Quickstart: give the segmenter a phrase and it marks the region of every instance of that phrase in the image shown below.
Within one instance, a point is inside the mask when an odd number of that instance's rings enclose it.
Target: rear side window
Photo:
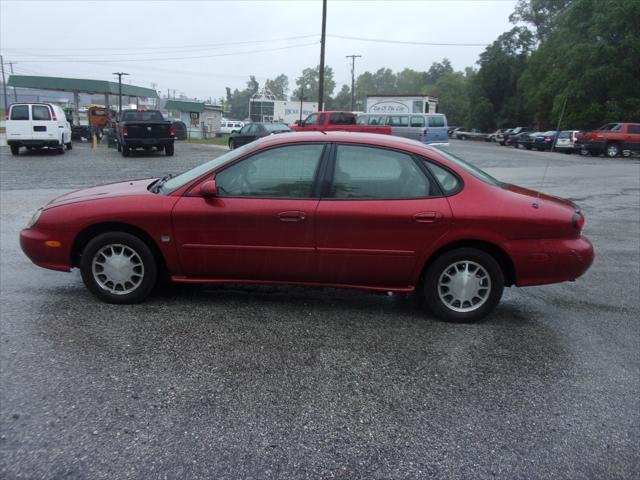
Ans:
[[[411,119],[411,124],[410,122],[411,127],[424,127],[425,125],[425,121],[424,117],[420,116],[412,116]]]
[[[11,110],[11,115],[10,120],[29,120],[29,109],[28,105],[14,105]]]
[[[628,133],[635,134],[640,134],[640,125],[628,125]]]
[[[563,131],[559,134],[558,138],[561,139],[566,139],[570,137],[570,132],[568,131]]]
[[[445,126],[444,117],[440,116],[432,116],[428,117],[428,126],[431,127],[443,127]]]
[[[32,117],[34,121],[38,120],[39,121],[44,121],[51,120],[51,116],[50,111],[48,106],[40,105],[32,105]]]
[[[409,117],[407,116],[400,116],[394,115],[396,116],[389,116],[388,118],[387,125],[392,126],[398,127],[402,126],[406,127],[409,126]]]
[[[460,180],[452,173],[444,168],[440,166],[430,162],[426,162],[429,169],[433,175],[436,179],[442,190],[445,195],[451,195],[458,192],[461,186]]]
[[[422,198],[433,196],[434,191],[430,182],[414,161],[410,155],[403,153],[385,149],[365,146],[338,145],[335,163],[333,181],[328,197],[339,199],[399,199]]]

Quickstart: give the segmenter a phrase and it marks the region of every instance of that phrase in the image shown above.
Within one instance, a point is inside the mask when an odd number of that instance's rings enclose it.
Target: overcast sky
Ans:
[[[260,83],[281,73],[289,77],[291,94],[295,79],[303,69],[319,64],[322,0],[272,1],[70,1],[0,0],[0,49],[6,63],[13,60],[15,73],[101,79],[113,79],[112,71],[124,71],[132,74],[127,79],[131,84],[148,87],[155,83],[158,90],[175,89],[190,97],[213,98],[224,96],[225,87],[244,88],[249,75],[255,75]],[[350,83],[350,61],[344,57],[351,54],[363,55],[356,62],[356,74],[381,68],[426,70],[433,62],[448,58],[457,71],[474,65],[483,46],[441,46],[409,45],[340,38],[346,36],[373,40],[442,43],[487,44],[512,26],[507,19],[517,0],[466,0],[364,1],[330,0],[328,4],[327,25],[326,64],[334,69],[337,91],[343,83]]]

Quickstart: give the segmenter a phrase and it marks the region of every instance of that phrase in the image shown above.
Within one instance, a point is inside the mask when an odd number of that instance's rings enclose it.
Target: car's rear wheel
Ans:
[[[230,139],[228,145],[230,150],[234,150],[235,148],[235,143],[233,139]]]
[[[83,250],[80,267],[83,280],[89,291],[102,300],[108,303],[126,304],[139,302],[148,296],[156,284],[157,276],[157,266],[153,254],[148,246],[136,236],[123,232],[109,232],[97,236],[91,240]]]
[[[123,157],[129,157],[131,152],[130,148],[126,145],[122,145],[122,149],[121,152]]]
[[[66,142],[65,146],[67,150],[72,150],[73,146],[71,141],[67,143]]]
[[[20,147],[18,146],[12,145],[11,147],[10,145],[11,154],[15,156],[19,155],[19,153]]]
[[[607,157],[612,158],[617,157],[620,153],[620,148],[618,144],[616,143],[608,143],[606,147],[606,153]]]
[[[494,309],[501,299],[504,287],[504,275],[498,262],[489,254],[481,250],[470,248],[460,248],[444,253],[434,261],[427,271],[424,280],[424,294],[427,304],[435,315],[443,320],[455,322],[471,322],[479,320],[487,315]]]
[[[165,148],[165,152],[166,156],[173,156],[174,154],[174,145],[167,145],[163,148]]]

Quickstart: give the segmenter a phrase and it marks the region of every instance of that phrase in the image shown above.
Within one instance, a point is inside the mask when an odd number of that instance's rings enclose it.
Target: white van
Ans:
[[[63,154],[65,145],[68,150],[72,149],[71,128],[66,118],[64,110],[58,105],[46,103],[16,103],[10,105],[6,117],[6,132],[7,142],[13,155],[18,155],[21,147],[25,147],[30,150],[46,147],[56,150]]]
[[[440,113],[424,114],[420,113],[404,114],[374,114],[370,113],[357,116],[357,125],[383,125],[390,126],[393,135],[417,140],[425,144],[447,146],[449,145],[448,128],[447,120],[445,115]]]
[[[222,120],[221,124],[220,133],[224,134],[228,134],[235,133],[240,131],[244,125],[244,122],[227,120]]]

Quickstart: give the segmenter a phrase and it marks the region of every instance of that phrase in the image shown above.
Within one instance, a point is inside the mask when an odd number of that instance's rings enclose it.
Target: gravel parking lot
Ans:
[[[479,324],[457,325],[439,322],[428,316],[416,299],[352,291],[270,287],[225,287],[184,286],[161,289],[142,305],[117,306],[100,303],[85,290],[77,271],[67,274],[39,269],[20,252],[17,233],[40,205],[69,190],[107,182],[180,172],[224,151],[211,146],[178,144],[174,158],[158,154],[122,158],[116,151],[79,144],[64,155],[41,153],[12,157],[6,147],[0,147],[1,230],[0,235],[0,426],[0,477],[8,479],[201,479],[338,478],[348,479],[497,478],[585,478],[628,479],[640,477],[640,324],[640,162],[636,159],[610,159],[520,150],[479,142],[453,141],[449,149],[501,179],[575,200],[584,210],[587,221],[585,233],[594,243],[597,257],[591,270],[577,282],[525,289],[510,288],[494,314]]]

